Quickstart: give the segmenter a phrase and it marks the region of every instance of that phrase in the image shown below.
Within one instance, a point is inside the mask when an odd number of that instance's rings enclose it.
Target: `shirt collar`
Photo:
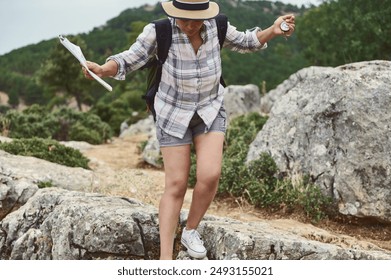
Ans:
[[[207,36],[207,31],[206,33],[207,26],[209,22],[208,20],[204,20],[203,26],[201,28],[201,32],[200,34],[202,39],[205,40]],[[177,23],[175,18],[173,18],[174,26],[181,32],[182,32]]]

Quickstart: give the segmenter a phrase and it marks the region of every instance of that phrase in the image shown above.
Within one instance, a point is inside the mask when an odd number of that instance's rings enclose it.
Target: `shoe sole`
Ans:
[[[192,257],[194,258],[201,259],[205,257],[206,257],[207,250],[206,250],[203,252],[198,252],[193,250],[189,247],[184,239],[181,239],[181,241],[182,245],[186,247],[187,249],[188,254]]]

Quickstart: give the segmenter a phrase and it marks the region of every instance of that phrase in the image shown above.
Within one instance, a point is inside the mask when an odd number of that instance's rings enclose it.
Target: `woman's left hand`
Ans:
[[[282,35],[288,37],[292,35],[295,29],[295,17],[292,13],[288,15],[281,16],[275,20],[274,25],[274,31],[276,35]],[[282,22],[284,22],[285,21],[289,27],[289,30],[287,31],[283,31],[280,26]]]

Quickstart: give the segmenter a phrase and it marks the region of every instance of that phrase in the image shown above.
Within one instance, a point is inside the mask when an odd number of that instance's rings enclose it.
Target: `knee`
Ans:
[[[171,178],[166,180],[166,184],[165,193],[175,198],[183,198],[185,195],[187,188],[187,178]]]
[[[209,190],[212,187],[217,187],[221,174],[221,170],[219,169],[215,169],[217,170],[210,170],[206,172],[201,172],[197,174],[197,183],[199,183],[208,187]]]

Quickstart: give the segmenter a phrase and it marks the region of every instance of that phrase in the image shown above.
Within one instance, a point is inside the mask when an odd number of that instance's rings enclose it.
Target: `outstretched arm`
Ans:
[[[294,15],[290,14],[291,15],[287,15],[281,16],[275,20],[274,24],[268,28],[260,31],[258,31],[257,36],[259,41],[262,45],[266,43],[275,37],[283,35],[288,37],[291,36],[294,31],[295,27],[295,19]],[[284,32],[280,27],[280,26],[283,21],[287,23],[289,27],[289,31]]]

